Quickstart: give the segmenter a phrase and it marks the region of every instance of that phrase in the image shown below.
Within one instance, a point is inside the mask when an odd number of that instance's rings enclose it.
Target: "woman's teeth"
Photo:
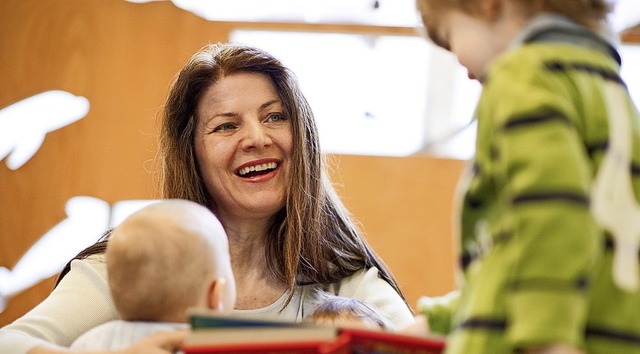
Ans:
[[[268,162],[270,163],[266,163],[252,166],[248,166],[240,169],[238,172],[240,176],[244,176],[250,173],[251,172],[258,172],[266,170],[272,170],[276,168],[278,163],[274,162]]]

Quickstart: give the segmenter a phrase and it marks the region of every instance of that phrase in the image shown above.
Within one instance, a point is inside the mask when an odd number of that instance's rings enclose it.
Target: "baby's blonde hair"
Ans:
[[[505,0],[516,6],[520,15],[526,18],[531,18],[536,15],[545,12],[564,16],[579,24],[594,30],[599,30],[606,19],[606,15],[611,11],[611,5],[605,0]],[[441,21],[447,13],[453,10],[460,11],[471,16],[490,19],[483,9],[483,1],[502,1],[500,0],[417,0],[416,4],[429,38],[436,44],[444,48],[449,49],[448,43],[438,36],[437,30]]]
[[[116,308],[123,319],[133,321],[172,321],[183,316],[186,321],[186,311],[189,307],[200,306],[206,302],[205,295],[209,284],[208,280],[219,277],[225,269],[230,267],[226,234],[215,216],[203,206],[184,200],[165,200],[146,207],[130,216],[115,229],[106,250],[108,276],[110,288]]]

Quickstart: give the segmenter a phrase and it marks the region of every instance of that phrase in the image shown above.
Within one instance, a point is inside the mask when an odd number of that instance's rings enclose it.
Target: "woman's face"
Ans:
[[[256,73],[236,73],[223,78],[206,90],[197,106],[197,123],[194,141],[196,160],[206,187],[216,206],[216,212],[223,221],[226,217],[242,218],[260,218],[271,217],[284,206],[286,199],[286,190],[292,155],[292,125],[278,94],[267,75]]]

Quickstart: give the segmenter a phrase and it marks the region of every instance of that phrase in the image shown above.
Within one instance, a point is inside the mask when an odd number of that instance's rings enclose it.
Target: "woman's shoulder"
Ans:
[[[106,280],[107,279],[107,275],[106,256],[103,254],[95,254],[82,259],[78,259],[71,261],[71,267],[72,271],[87,273],[88,272],[92,273]]]
[[[69,271],[65,273],[56,285],[56,288],[65,287],[72,287],[76,286],[85,287],[95,287],[100,291],[108,291],[108,285],[106,259],[105,254],[95,254],[82,259],[75,259],[71,261]]]
[[[407,304],[393,287],[385,280],[380,277],[379,270],[374,266],[369,268],[363,268],[344,278],[340,281],[330,285],[328,291],[336,295],[356,299],[373,305],[396,326],[401,327],[413,321],[413,315]]]
[[[329,285],[328,291],[336,295],[352,297],[360,291],[367,290],[368,288],[377,284],[388,285],[386,281],[379,277],[379,271],[375,266],[370,268],[362,268],[337,282]]]

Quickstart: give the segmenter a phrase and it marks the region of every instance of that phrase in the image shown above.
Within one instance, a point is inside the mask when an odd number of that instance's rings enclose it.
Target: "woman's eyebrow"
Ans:
[[[217,113],[210,116],[207,120],[209,121],[219,117],[234,117],[238,115],[237,113],[233,112],[224,112],[220,113]]]
[[[216,113],[212,115],[207,118],[207,122],[220,117],[234,117],[238,116],[238,113],[234,112],[223,112],[219,113]],[[266,102],[261,105],[260,104],[259,110],[263,110],[272,105],[276,103],[282,102],[278,99],[274,99]]]
[[[275,103],[279,103],[281,101],[278,99],[275,99],[268,101],[262,104],[259,108],[259,110],[262,110]]]

